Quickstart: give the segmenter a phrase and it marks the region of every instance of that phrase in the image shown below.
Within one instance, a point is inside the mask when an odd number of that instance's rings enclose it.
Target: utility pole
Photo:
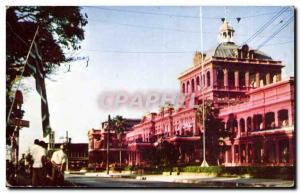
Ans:
[[[204,77],[203,71],[204,59],[203,42],[203,28],[202,11],[202,6],[200,6],[200,24],[201,46],[201,51],[202,55],[201,60],[202,60],[201,64],[201,68],[202,84],[203,85],[202,88],[202,118],[203,136],[203,161],[201,165],[201,167],[208,167],[208,164],[206,160],[206,154],[205,137],[205,108],[204,91],[204,87],[203,83],[206,81],[202,78]]]
[[[110,126],[111,120],[110,119],[110,115],[108,115],[108,119],[107,132],[107,140],[106,138],[107,144],[107,157],[106,164],[107,176],[109,173],[109,140],[110,128],[111,124]]]
[[[68,131],[66,131],[66,152],[67,156],[66,165],[66,171],[70,170],[69,169],[68,165],[69,167],[69,160],[68,162],[69,158],[68,155],[69,157],[69,142]]]

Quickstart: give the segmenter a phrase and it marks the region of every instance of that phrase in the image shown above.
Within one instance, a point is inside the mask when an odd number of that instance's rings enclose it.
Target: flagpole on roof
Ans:
[[[200,28],[201,44],[200,42],[202,56],[201,59],[201,67],[202,85],[202,119],[203,137],[203,161],[201,165],[201,167],[208,167],[208,164],[206,160],[206,152],[205,135],[205,111],[204,88],[204,84],[202,84],[206,81],[202,78],[204,77],[203,71],[204,59],[203,42],[203,25],[202,10],[202,6],[200,6]]]
[[[24,67],[23,69],[20,77],[21,77],[18,83],[18,85],[16,91],[19,90],[19,89],[23,75],[25,71],[26,66],[28,62],[29,56],[31,52],[33,45],[35,41],[35,39],[38,33],[39,27],[40,26],[38,26],[33,37],[33,40],[31,42],[26,58],[25,62]],[[7,123],[9,123],[10,117],[14,103],[15,103],[15,97],[16,99],[15,94],[17,93],[14,93],[13,98],[13,99],[8,115],[7,119]]]

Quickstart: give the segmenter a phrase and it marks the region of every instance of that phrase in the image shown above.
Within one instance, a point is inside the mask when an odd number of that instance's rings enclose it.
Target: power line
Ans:
[[[118,54],[189,54],[194,53],[196,52],[196,48],[195,50],[186,50],[168,51],[148,51],[134,50],[130,51],[124,50],[92,50],[84,49],[80,51],[93,52],[101,53]],[[264,45],[263,47],[271,46],[282,45],[287,44],[294,43],[294,41],[287,41],[283,42],[280,42],[269,44]]]
[[[134,51],[118,50],[86,50],[84,51],[91,52],[106,53],[123,54],[188,54],[196,52],[194,51],[196,50],[186,51]]]
[[[161,30],[177,32],[186,33],[200,34],[200,31],[194,31],[178,29],[174,28],[170,28],[155,26],[150,26],[134,24],[127,23],[113,22],[107,20],[97,19],[89,19],[89,21],[97,23],[97,22],[102,23],[116,25],[124,26],[128,27],[139,28],[146,29]],[[215,31],[205,31],[202,33],[207,34],[216,34],[219,32]],[[250,36],[247,34],[239,34],[239,36]],[[269,37],[267,36],[256,36],[259,37]],[[280,37],[283,38],[290,38],[288,37]]]
[[[201,33],[198,31],[191,31],[178,29],[170,28],[161,27],[153,26],[140,25],[132,24],[122,23],[116,22],[112,22],[104,20],[98,19],[88,19],[94,22],[98,22],[112,24],[120,25],[129,27],[133,27],[149,29],[161,30],[174,31],[180,32],[197,33]]]
[[[277,13],[269,20],[262,26],[251,36],[242,44],[245,44],[250,43],[254,39],[268,27],[283,13],[288,9],[287,7],[285,8],[283,8]]]
[[[278,45],[283,45],[293,43],[295,43],[295,41],[287,41],[285,42],[281,42],[269,44],[264,45],[263,47],[273,46]]]
[[[123,9],[118,9],[105,7],[101,7],[85,6],[86,8],[90,8],[95,9],[107,11],[120,12],[138,14],[151,15],[164,16],[171,17],[188,18],[197,19],[201,18],[198,16],[186,15],[182,15],[163,13],[152,12],[142,11],[133,10]],[[267,12],[265,13],[264,13],[252,15],[242,17],[238,17],[243,19],[256,17],[266,15],[270,15],[275,13],[277,12]],[[203,17],[203,19],[221,19],[221,17]],[[237,17],[230,17],[226,19],[237,19]]]
[[[268,38],[256,48],[259,49],[262,47],[274,37],[279,33],[290,24],[293,20],[294,16],[292,16],[278,29]]]

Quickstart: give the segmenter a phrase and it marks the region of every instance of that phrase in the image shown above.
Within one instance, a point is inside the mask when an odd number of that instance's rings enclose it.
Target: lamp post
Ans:
[[[201,67],[202,85],[202,118],[203,136],[203,161],[201,165],[201,167],[208,167],[208,164],[206,160],[206,154],[205,137],[205,116],[204,93],[204,87],[203,83],[206,81],[202,78],[204,77],[203,74],[204,57],[203,50],[203,29],[202,12],[202,6],[200,6],[200,26],[201,44],[201,51],[202,55],[201,60]]]
[[[111,119],[109,114],[108,116],[108,120],[107,131],[107,140],[106,138],[107,144],[107,155],[106,159],[107,157],[106,164],[107,176],[109,173],[109,140],[110,128],[111,124],[110,126]]]
[[[66,171],[69,171],[69,151],[70,143],[69,142],[68,131],[66,131],[66,152],[67,156],[66,163]]]

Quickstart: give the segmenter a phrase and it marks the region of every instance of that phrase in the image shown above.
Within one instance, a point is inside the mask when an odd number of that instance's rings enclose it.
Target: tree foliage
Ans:
[[[176,148],[176,146],[169,142],[165,140],[164,140],[160,143],[159,143],[156,149],[156,153],[157,161],[161,166],[167,167],[171,167],[171,168],[176,164],[180,154],[178,148]]]
[[[115,132],[117,135],[119,139],[120,140],[125,130],[124,125],[125,127],[124,122],[124,120],[122,116],[117,115],[116,117],[111,120],[112,128]]]
[[[63,51],[70,50],[76,50],[80,49],[80,43],[84,38],[84,27],[87,23],[87,15],[82,15],[80,7],[73,7],[39,6],[12,6],[7,8],[6,13],[6,47],[7,91],[10,91],[12,84],[16,77],[21,75],[26,57],[35,32],[39,26],[39,32],[36,40],[43,63],[43,74],[50,74],[58,66],[62,63],[73,59],[66,57],[66,53]],[[30,71],[27,65],[22,76],[30,76]],[[29,62],[32,62],[33,58],[29,57]]]
[[[205,140],[207,160],[210,165],[217,165],[220,153],[225,151],[228,147],[226,146],[223,139],[232,135],[226,130],[222,121],[219,117],[218,119],[219,110],[218,109],[214,107],[213,101],[207,100],[209,101],[205,101],[204,108],[205,131],[205,136],[206,140]],[[197,119],[201,126],[203,123],[203,107],[201,104],[200,106],[197,110]]]
[[[24,77],[30,76],[32,72],[27,65],[24,70],[26,58],[35,33],[39,28],[35,41],[39,51],[38,52],[42,59],[42,70],[43,75],[51,74],[62,63],[72,61],[72,58],[69,58],[65,52],[68,50],[71,52],[80,49],[80,43],[84,38],[84,27],[87,23],[87,15],[82,15],[80,7],[72,7],[40,6],[11,6],[6,8],[6,112],[7,110],[6,116],[8,119],[8,113],[12,103],[13,92],[15,84]],[[9,145],[9,137],[12,133],[15,127],[7,125],[7,130],[6,134],[7,138],[7,142]],[[30,55],[27,62],[34,65],[34,57]]]

